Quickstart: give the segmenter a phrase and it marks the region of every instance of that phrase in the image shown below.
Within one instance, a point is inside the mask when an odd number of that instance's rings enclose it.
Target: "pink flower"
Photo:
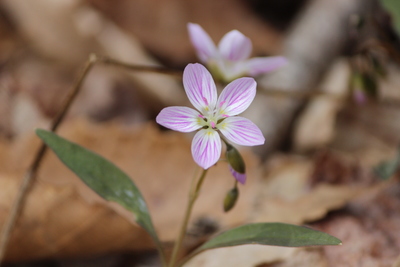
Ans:
[[[248,108],[255,96],[256,92],[256,81],[252,78],[241,78],[234,81],[227,85],[217,99],[217,93],[216,86],[210,74],[205,67],[200,64],[190,64],[184,69],[183,80],[184,88],[189,99],[192,104],[197,110],[187,107],[168,107],[163,109],[156,118],[157,123],[167,128],[182,132],[190,132],[198,130],[193,139],[191,149],[194,160],[202,168],[207,169],[215,164],[221,156],[221,141],[220,132],[229,141],[238,145],[251,146],[260,145],[264,144],[265,139],[257,126],[249,120],[242,117],[236,116]]]
[[[188,29],[191,41],[195,48],[198,56],[202,63],[206,64],[215,77],[225,82],[229,82],[237,78],[244,76],[254,76],[274,70],[286,64],[286,59],[280,56],[270,57],[257,57],[249,59],[252,49],[252,45],[251,40],[235,29],[224,35],[217,47],[209,36],[200,25],[191,23],[188,24]]]

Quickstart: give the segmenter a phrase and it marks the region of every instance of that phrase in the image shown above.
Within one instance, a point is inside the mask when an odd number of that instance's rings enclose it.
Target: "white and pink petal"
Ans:
[[[193,139],[191,149],[194,160],[201,168],[207,169],[214,165],[219,159],[221,154],[221,140],[219,134],[215,130],[209,129],[203,129],[196,133]]]
[[[250,59],[243,63],[246,69],[247,69],[247,73],[251,76],[254,76],[272,71],[273,71],[287,64],[287,60],[285,57],[279,56],[275,56],[273,57],[258,57]]]
[[[196,63],[194,64],[188,64],[185,69],[183,75],[183,83],[185,91],[192,105],[202,113],[209,110],[213,110],[215,107],[217,99],[217,93],[216,86],[212,77],[208,70],[201,64]]]
[[[252,146],[261,145],[265,143],[265,139],[260,129],[252,122],[248,119],[241,117],[227,117],[224,121],[220,123],[218,128],[225,137],[231,142],[239,145],[248,146]]]
[[[237,79],[228,84],[221,93],[218,99],[217,106],[221,114],[228,116],[232,116],[237,115],[241,113],[247,109],[252,102],[256,94],[256,81],[252,78],[245,77]]]
[[[219,52],[223,57],[225,59],[231,61],[237,61],[246,59],[250,56],[252,49],[252,45],[251,40],[240,32],[236,30],[233,30],[224,35],[224,36],[221,40],[218,46]]]
[[[190,39],[192,43],[196,50],[198,56],[203,63],[207,63],[209,59],[215,57],[215,56],[218,52],[216,47],[214,43],[210,37],[199,24],[188,23],[187,27],[188,29]]]
[[[165,127],[176,131],[185,132],[191,132],[196,130],[202,127],[199,121],[202,120],[199,112],[191,108],[187,107],[181,107],[175,106],[173,107],[167,107],[162,110],[161,111],[156,118],[156,122],[161,125]]]

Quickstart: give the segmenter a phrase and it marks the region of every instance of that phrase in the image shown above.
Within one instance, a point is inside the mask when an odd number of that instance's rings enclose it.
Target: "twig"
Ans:
[[[150,66],[134,65],[116,60],[111,58],[99,56],[97,58],[97,62],[107,65],[110,65],[120,67],[128,70],[132,70],[142,72],[150,72],[162,74],[172,75],[177,77],[182,78],[182,71],[180,70],[156,66]]]
[[[99,57],[95,54],[91,54],[81,73],[72,88],[61,109],[54,119],[50,127],[51,131],[56,131],[63,120],[73,102],[80,91],[83,82],[85,78],[96,63],[101,63],[107,65],[112,65],[131,70],[173,75],[182,75],[182,72],[177,70],[173,70],[161,67],[155,67],[132,65],[104,57]],[[21,213],[26,203],[28,193],[32,186],[44,155],[47,149],[46,145],[42,143],[35,156],[33,161],[25,175],[22,181],[13,204],[11,208],[10,213],[2,229],[0,239],[0,264],[2,263],[6,250],[10,236],[16,221]]]

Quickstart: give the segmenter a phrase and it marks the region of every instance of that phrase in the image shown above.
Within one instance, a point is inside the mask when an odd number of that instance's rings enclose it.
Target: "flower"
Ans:
[[[197,63],[195,64],[189,64],[185,69],[183,75],[183,82],[184,88],[189,99],[192,104],[197,110],[187,107],[166,107],[159,113],[156,119],[157,123],[167,128],[182,132],[190,132],[198,130],[193,139],[191,149],[194,160],[202,168],[207,169],[215,164],[221,156],[221,140],[220,133],[230,142],[240,145],[248,146],[263,145],[265,140],[260,130],[254,123],[247,119],[242,117],[236,116],[246,110],[253,100],[256,92],[256,81],[252,78],[239,78],[228,84],[217,99],[217,93],[216,86],[211,75],[203,65]]]
[[[250,39],[237,30],[233,30],[224,35],[217,47],[209,36],[199,24],[188,23],[188,29],[191,41],[196,50],[198,56],[202,63],[206,64],[207,66],[214,75],[216,77],[224,82],[229,82],[237,78],[244,76],[254,76],[274,70],[286,64],[286,60],[283,56],[265,57],[257,57],[249,59],[252,49],[252,44]]]

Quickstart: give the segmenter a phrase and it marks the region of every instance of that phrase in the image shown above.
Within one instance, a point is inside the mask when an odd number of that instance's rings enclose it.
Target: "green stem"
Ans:
[[[187,230],[187,228],[191,213],[195,202],[199,194],[200,189],[202,185],[207,172],[207,170],[203,170],[203,171],[197,183],[196,187],[191,189],[190,192],[189,197],[189,201],[187,206],[182,224],[178,238],[174,246],[170,262],[168,266],[170,267],[174,267],[177,257],[179,251],[182,245],[182,242]]]
[[[188,261],[202,252],[204,251],[201,250],[196,250],[190,254],[186,256],[178,262],[177,266],[175,267],[181,267],[188,262]],[[237,187],[238,183],[237,179],[236,181],[235,179],[234,185],[235,189]]]

